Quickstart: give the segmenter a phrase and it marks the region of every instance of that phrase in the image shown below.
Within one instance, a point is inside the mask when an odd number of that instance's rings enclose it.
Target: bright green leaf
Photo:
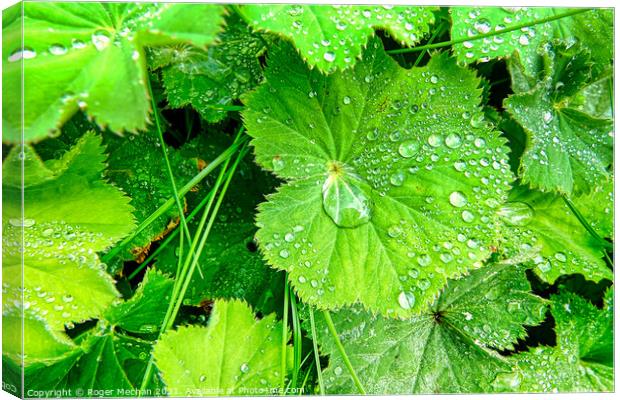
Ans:
[[[146,274],[132,298],[125,302],[111,306],[106,312],[106,320],[111,324],[116,325],[127,331],[138,333],[152,333],[158,331],[165,316],[167,307],[164,305],[169,301],[173,286],[174,281],[154,269],[150,269]]]
[[[450,393],[484,392],[492,390],[490,384],[499,371],[509,371],[509,365],[494,349],[512,348],[517,339],[525,336],[524,325],[536,325],[544,319],[546,304],[544,300],[532,294],[522,267],[503,265],[491,265],[475,271],[470,276],[449,282],[445,290],[426,312],[407,320],[390,320],[357,309],[346,309],[333,313],[332,318],[353,368],[362,379],[368,394]],[[356,390],[332,338],[329,334],[322,318],[320,318],[318,338],[322,351],[330,355],[330,364],[324,373],[329,394],[354,394]]]
[[[533,392],[610,392],[614,390],[613,349],[613,290],[609,290],[605,297],[606,303],[603,310],[598,309],[581,297],[567,292],[552,296],[552,314],[556,322],[557,345],[553,347],[537,347],[526,353],[519,353],[511,358],[514,363],[513,372],[499,375],[496,382],[497,388],[502,391]]]
[[[450,277],[456,277],[477,266],[491,254],[488,247],[494,239],[495,213],[512,179],[503,140],[490,129],[479,108],[479,80],[444,54],[434,56],[426,67],[404,70],[386,55],[378,40],[373,40],[354,69],[326,77],[308,68],[288,45],[271,50],[265,83],[246,100],[247,108],[243,115],[259,165],[290,181],[259,207],[257,236],[268,263],[287,272],[297,292],[304,301],[322,308],[333,308],[357,302],[384,315],[407,316],[424,310]],[[404,292],[410,294],[409,305],[398,301]]]
[[[555,191],[569,195],[575,192],[587,192],[608,177],[608,169],[612,161],[613,121],[592,116],[570,106],[571,99],[585,86],[591,75],[591,64],[587,55],[576,46],[567,48],[560,44],[547,45],[544,60],[544,75],[531,90],[513,95],[504,100],[504,105],[513,118],[523,127],[527,135],[527,145],[521,160],[520,172],[523,182],[545,191]]]
[[[547,282],[552,283],[561,275],[578,273],[583,274],[586,279],[598,281],[604,278],[610,279],[614,276],[602,259],[604,248],[580,223],[561,197],[532,190],[520,185],[512,191],[508,201],[498,212],[504,223],[503,230],[503,239],[499,250],[509,257],[520,254],[532,260],[535,265],[534,271]],[[606,197],[602,191],[595,191],[591,195],[574,198],[574,204],[580,210],[587,211],[595,230],[600,229],[600,236],[610,235],[609,226],[613,220],[609,192]]]
[[[279,388],[282,353],[282,327],[273,314],[257,322],[251,309],[241,301],[220,301],[215,303],[208,327],[181,327],[175,331],[169,331],[157,342],[154,352],[155,360],[170,395],[175,396],[241,395],[266,395]],[[292,355],[291,347],[286,346],[287,358]]]
[[[434,23],[433,7],[423,7],[376,5],[371,6],[349,5],[330,6],[326,5],[240,5],[240,12],[250,24],[255,28],[279,34],[293,41],[301,56],[312,67],[316,66],[319,70],[324,72],[351,67],[356,63],[368,41],[376,29],[383,29],[396,40],[405,45],[412,45],[420,41],[425,34],[429,32],[429,25]]]
[[[128,200],[119,190],[101,179],[105,158],[100,136],[88,133],[60,158],[42,162],[32,148],[25,146],[24,157],[31,170],[25,177],[24,190],[25,214],[23,220],[9,216],[19,214],[20,203],[13,201],[5,201],[3,209],[3,235],[6,244],[3,248],[3,273],[6,292],[3,301],[4,310],[21,305],[22,270],[24,275],[23,307],[54,330],[62,330],[64,325],[99,316],[108,305],[118,297],[112,278],[105,273],[105,265],[99,261],[96,252],[104,250],[131,231],[134,225]],[[3,176],[20,176],[20,162],[18,152],[15,148],[3,163]],[[19,198],[20,187],[12,186],[11,179],[6,179],[2,194],[12,199]],[[22,233],[24,252],[20,253]]]
[[[259,34],[251,32],[246,24],[234,13],[225,18],[225,29],[218,37],[217,44],[206,50],[199,47],[184,44],[152,49],[151,62],[154,67],[162,67],[162,75],[168,101],[171,107],[179,108],[189,104],[200,113],[203,118],[210,122],[217,122],[225,118],[228,112],[221,109],[229,105],[242,94],[254,88],[262,79],[262,70],[258,58],[265,50],[266,42]]]
[[[5,141],[18,142],[23,131],[26,142],[35,142],[57,134],[58,129],[79,109],[83,109],[102,126],[106,126],[116,132],[145,129],[149,120],[150,104],[146,83],[146,68],[143,50],[143,45],[162,45],[181,41],[203,46],[213,41],[220,28],[221,5],[197,5],[129,3],[76,3],[34,2],[24,4],[24,48],[3,47],[3,81],[7,86],[3,89],[12,93],[20,93],[22,63],[24,76],[24,116],[23,127],[19,114],[11,113],[13,98],[3,106],[3,137]],[[17,14],[12,20],[3,20],[3,43],[15,44],[22,33],[22,18]]]
[[[549,23],[544,23],[485,38],[458,43],[453,46],[455,54],[460,61],[468,63],[477,62],[486,62],[496,58],[508,58],[516,52],[520,57],[527,75],[533,76],[538,69],[539,58],[537,50],[540,45],[549,41],[553,36],[553,26]],[[509,28],[530,22],[532,23],[551,16],[556,12],[561,12],[561,9],[542,8],[510,7],[452,7],[450,11],[452,16],[452,27],[451,36],[453,40],[465,38],[471,38],[475,36]]]

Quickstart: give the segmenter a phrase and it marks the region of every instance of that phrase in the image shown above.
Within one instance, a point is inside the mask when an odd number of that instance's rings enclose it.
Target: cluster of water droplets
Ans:
[[[532,43],[536,44],[550,35],[549,25],[524,27],[514,31],[503,33],[501,32],[515,25],[528,21],[534,21],[541,18],[542,12],[534,8],[526,8],[504,7],[502,16],[497,16],[480,8],[472,8],[464,17],[462,23],[467,26],[466,37],[473,39],[461,43],[461,52],[466,58],[472,61],[486,62],[495,57],[508,55],[505,48],[509,46],[511,54],[513,47],[522,48],[527,47]],[[481,39],[475,37],[489,34]],[[494,32],[499,32],[495,35],[489,35]]]
[[[301,5],[286,6],[285,14],[276,14],[272,7],[265,7],[263,13],[252,23],[256,26],[264,26],[270,29],[282,29],[281,24],[287,24],[287,33],[293,37],[301,51],[303,56],[309,58],[315,64],[323,65],[328,67],[332,64],[343,66],[353,64],[355,59],[359,54],[361,46],[365,44],[373,29],[379,27],[384,27],[391,31],[402,44],[413,44],[418,41],[420,35],[426,28],[431,17],[430,13],[422,8],[414,7],[396,7],[388,5],[374,6],[360,6],[336,5],[329,7],[320,7]],[[323,33],[316,41],[312,41],[318,25]]]

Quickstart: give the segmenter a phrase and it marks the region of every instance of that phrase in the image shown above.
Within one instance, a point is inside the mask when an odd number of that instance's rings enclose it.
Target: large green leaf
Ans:
[[[520,173],[524,182],[544,191],[555,191],[565,194],[588,192],[599,183],[604,182],[609,175],[608,169],[612,161],[613,123],[611,119],[599,118],[587,114],[570,106],[572,99],[589,81],[591,74],[591,65],[588,54],[575,45],[569,48],[557,42],[545,47],[543,76],[534,87],[527,91],[510,96],[504,101],[504,105],[513,118],[523,127],[527,135],[527,144],[521,160]]]
[[[115,132],[143,130],[149,121],[150,104],[146,82],[146,65],[143,52],[143,45],[159,45],[180,42],[189,42],[201,47],[213,41],[220,28],[221,5],[188,5],[157,3],[80,3],[34,2],[24,4],[23,27],[23,48],[15,46],[22,34],[22,19],[20,15],[3,21],[3,43],[10,45],[3,47],[3,74],[4,90],[13,93],[20,93],[22,66],[24,77],[24,103],[28,105],[24,110],[23,126],[19,114],[11,113],[13,98],[3,106],[3,140],[13,142],[20,141],[22,131],[27,142],[39,141],[58,132],[58,128],[79,109],[83,109],[102,126],[106,126]]]
[[[546,281],[552,283],[561,275],[578,273],[583,274],[586,279],[598,281],[603,278],[612,279],[613,275],[603,260],[604,245],[590,234],[582,225],[561,197],[532,190],[520,185],[512,191],[507,202],[498,212],[503,221],[503,238],[499,249],[506,257],[513,257],[520,254],[532,260],[535,272]],[[594,229],[599,231],[600,236],[605,237],[611,234],[610,225],[613,220],[609,191],[606,197],[601,189],[589,195],[575,198],[574,202],[577,209],[586,211]]]
[[[462,42],[453,46],[455,54],[459,60],[467,63],[478,62],[486,62],[496,58],[507,58],[516,53],[521,57],[525,71],[532,77],[538,69],[539,57],[537,51],[540,45],[549,41],[553,36],[553,27],[551,23],[544,23],[485,38]],[[552,16],[556,12],[562,11],[550,8],[502,7],[452,7],[450,11],[453,21],[452,25],[451,36],[453,40],[468,38],[510,28],[514,26],[530,23]]]
[[[323,72],[352,67],[361,55],[369,37],[373,35],[375,29],[383,29],[404,45],[414,45],[429,31],[429,27],[434,21],[433,12],[437,7],[421,7],[378,5],[361,6],[357,5],[246,5],[240,7],[240,12],[253,27],[271,32],[277,33],[293,41],[301,56],[311,67],[315,66]]]
[[[170,299],[174,282],[169,278],[154,269],[148,270],[138,288],[132,298],[122,303],[112,305],[106,312],[105,318],[111,324],[119,327],[127,331],[138,333],[153,333],[159,331],[167,310],[166,306]]]
[[[556,347],[537,347],[526,353],[520,353],[511,357],[514,364],[513,371],[499,375],[495,383],[497,389],[505,391],[528,392],[610,392],[614,390],[613,345],[613,290],[611,289],[606,293],[604,307],[601,311],[584,299],[574,294],[565,292],[552,296],[552,313],[556,325],[557,343]]]
[[[155,359],[170,396],[249,395],[268,395],[279,387],[282,358],[282,351],[286,351],[286,357],[289,362],[292,355],[292,347],[282,348],[282,337],[283,331],[281,323],[276,322],[273,313],[257,322],[251,309],[242,301],[215,301],[208,327],[181,327],[177,330],[167,332],[157,343],[154,350]]]
[[[154,48],[150,62],[153,67],[162,67],[162,75],[168,101],[171,107],[178,108],[190,104],[209,122],[217,122],[226,117],[227,112],[223,109],[242,94],[254,88],[262,79],[262,71],[258,58],[265,51],[266,41],[257,33],[251,32],[248,27],[237,14],[231,14],[225,20],[225,30],[218,36],[216,45],[210,47],[206,50],[202,48],[185,44]]]
[[[509,371],[509,364],[493,350],[511,348],[517,339],[525,337],[524,325],[536,325],[544,319],[547,302],[531,293],[522,267],[503,265],[491,265],[475,271],[470,276],[449,282],[445,290],[426,312],[407,320],[386,319],[358,309],[344,309],[334,313],[332,318],[353,368],[362,381],[368,393],[382,394],[487,392],[491,390],[491,383],[499,371]],[[348,394],[356,393],[356,389],[323,319],[318,318],[318,340],[322,350],[330,356],[329,366],[324,373],[329,393]]]
[[[197,306],[218,298],[227,299],[243,299],[255,309],[265,314],[274,312],[276,307],[280,309],[281,296],[285,279],[283,275],[268,267],[257,250],[254,240],[256,229],[254,222],[254,213],[257,206],[264,199],[264,195],[274,190],[275,180],[271,175],[264,172],[248,159],[240,163],[231,182],[231,189],[226,195],[210,232],[205,246],[199,258],[199,271],[195,271],[184,299],[184,304]],[[185,240],[182,254],[177,239],[158,255],[156,263],[157,268],[173,276],[176,274],[179,255],[186,256],[189,252],[189,244]],[[230,145],[230,140],[220,135],[213,135],[207,138],[202,137],[192,142],[189,147],[201,149],[204,155],[210,158],[210,153],[217,154]],[[188,196],[189,208],[194,208],[208,194],[206,189]],[[199,223],[199,215],[189,225],[193,236]],[[280,301],[274,305],[276,299]]]
[[[28,169],[24,177],[24,218],[10,218],[20,213],[19,193],[21,189],[14,178],[20,176],[20,156],[17,147],[8,155],[3,164],[3,196],[9,200],[3,203],[3,277],[4,283],[3,310],[6,315],[15,315],[23,305],[25,313],[49,330],[62,331],[65,325],[100,316],[104,309],[119,296],[111,277],[105,273],[105,265],[99,261],[96,252],[104,250],[131,231],[134,225],[128,200],[119,190],[101,179],[105,158],[100,136],[89,132],[59,159],[52,159],[43,163],[31,147],[24,147],[23,159]],[[10,329],[20,329],[17,324]]]
[[[378,40],[372,40],[362,59],[352,70],[325,76],[308,68],[289,45],[271,49],[266,83],[246,99],[247,108],[243,115],[259,165],[290,181],[259,207],[257,238],[267,260],[276,268],[288,271],[291,281],[302,300],[325,309],[359,302],[369,309],[390,316],[408,316],[425,309],[450,277],[456,277],[477,266],[490,254],[488,247],[494,239],[495,210],[503,202],[512,177],[503,140],[489,128],[479,108],[479,79],[444,54],[434,56],[426,67],[403,70],[386,54]],[[407,304],[398,300],[404,296],[410,300]]]

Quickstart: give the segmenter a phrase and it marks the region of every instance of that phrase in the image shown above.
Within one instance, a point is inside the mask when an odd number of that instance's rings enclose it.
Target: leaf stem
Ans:
[[[366,395],[366,392],[354,369],[342,344],[328,310],[324,310],[323,315],[326,322],[329,330],[334,340],[347,369],[350,374],[352,379],[360,394]]]
[[[602,238],[592,227],[581,213],[572,202],[572,201],[565,196],[562,197],[565,203],[574,215],[579,221],[582,225],[590,234],[592,236],[598,241],[605,247],[609,249],[613,249],[613,245]]]
[[[281,391],[280,395],[285,395],[285,384],[287,357],[288,327],[289,302],[289,298],[288,294],[289,290],[288,274],[285,274],[284,302],[283,307],[282,335],[282,340],[281,347],[282,345],[281,356],[281,367],[280,374],[281,378],[280,383]]]
[[[545,23],[583,13],[590,11],[592,9],[577,9],[538,20],[525,23],[518,24],[511,27],[487,33],[465,38],[454,39],[452,40],[410,48],[398,49],[386,51],[389,54],[398,54],[422,51],[438,48],[446,47],[468,41],[473,41],[482,39],[488,37],[495,36],[521,29],[522,28],[529,27]]]
[[[443,20],[442,22],[429,39],[427,44],[432,44],[439,34],[443,33],[444,28],[446,27],[446,24]],[[421,61],[425,53],[421,51],[413,65],[416,68]]]
[[[311,330],[313,346],[315,362],[320,393],[321,395],[325,395],[325,387],[323,379],[322,372],[320,364],[320,358],[317,341],[317,334],[315,321],[314,316],[314,310],[309,306],[309,311],[311,327]]]
[[[293,329],[293,334],[294,360],[292,380],[292,387],[297,387],[298,376],[301,368],[302,358],[302,341],[301,326],[299,318],[296,298],[294,292],[289,286],[288,293],[290,297],[291,313],[292,317]]]
[[[159,141],[172,189],[175,202],[177,206],[181,223],[181,227],[187,237],[188,241],[192,242],[192,239],[184,212],[184,208],[181,202],[172,168],[168,157],[167,146],[164,140],[160,121],[159,117],[159,113],[154,95],[152,89],[151,80],[150,77],[147,81],[147,86],[149,94],[151,98],[151,103],[153,111],[154,119]],[[201,268],[199,268],[200,275],[202,276]]]
[[[105,264],[109,262],[140,233],[175,204],[174,198],[170,198],[164,203],[140,224],[133,233],[128,236],[101,258]],[[211,162],[178,191],[179,195],[183,196],[188,192],[221,164],[226,161],[235,153],[237,149],[247,141],[245,137],[234,143]]]

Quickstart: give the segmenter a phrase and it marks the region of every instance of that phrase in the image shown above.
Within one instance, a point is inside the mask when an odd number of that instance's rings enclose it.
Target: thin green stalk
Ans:
[[[288,274],[286,273],[284,277],[285,281],[284,296],[283,315],[282,330],[282,340],[281,347],[282,345],[281,358],[281,369],[280,373],[281,379],[280,385],[281,391],[280,395],[285,395],[285,381],[287,366],[287,354],[288,332],[289,297],[288,295],[289,289]]]
[[[294,359],[292,379],[292,387],[297,387],[297,382],[299,374],[301,368],[302,348],[302,341],[301,326],[298,313],[297,307],[297,303],[295,295],[293,291],[289,285],[289,289],[288,293],[290,297],[291,313],[292,317],[293,329],[293,349]]]
[[[182,284],[185,278],[191,257],[186,257],[185,261],[179,273],[176,277],[171,296],[162,325],[158,334],[158,341],[163,334],[172,324],[176,316],[174,312],[179,294],[182,289]],[[208,204],[205,210],[193,241],[190,247],[190,254],[200,255],[200,252],[194,253],[197,241],[212,207],[215,196],[211,195],[209,198]],[[140,394],[146,387],[151,378],[153,371],[153,355],[151,354],[141,383]],[[230,161],[229,157],[225,162],[213,187],[217,191],[222,183],[224,175]]]
[[[145,267],[149,265],[152,260],[158,255],[176,238],[180,231],[178,228],[177,228],[164,239],[155,251],[151,252],[147,258],[128,276],[129,281],[130,280],[136,277]],[[188,222],[192,221],[193,219],[199,212],[207,203],[211,197],[215,192],[215,188],[212,188],[209,192],[192,211],[187,217]],[[230,174],[230,170],[225,173]]]
[[[216,218],[218,212],[224,199],[226,193],[234,174],[230,174],[222,186],[222,188],[209,219],[201,238],[195,254],[191,257],[185,258],[192,261],[187,274],[182,278],[183,284],[180,292],[177,297],[176,303],[171,316],[167,323],[166,329],[169,329],[172,325],[181,306],[199,259]],[[231,167],[231,171],[235,171],[241,160],[247,153],[247,147],[243,147],[240,151],[236,159]],[[187,268],[187,260],[184,267],[185,270]]]
[[[202,106],[204,106],[208,108],[214,109],[216,110],[227,111],[236,112],[241,111],[245,108],[242,106],[232,105],[212,104],[206,104]]]
[[[313,345],[315,362],[320,393],[321,395],[325,395],[325,387],[320,364],[320,358],[317,341],[317,334],[314,316],[314,312],[311,306],[310,308],[309,306],[312,339]]]
[[[184,212],[184,208],[179,195],[176,183],[168,155],[167,146],[164,140],[156,102],[152,90],[150,78],[147,81],[147,86],[151,100],[155,124],[157,130],[159,142],[161,147],[168,175],[171,185],[175,202],[177,205],[179,215],[181,223],[181,227],[187,237],[188,241],[192,242],[192,239]],[[202,276],[202,272],[199,267],[199,274]]]
[[[428,44],[432,44],[437,37],[441,32],[442,34],[445,27],[446,27],[446,23],[442,22],[430,38],[428,42]],[[413,65],[415,68],[420,63],[425,53],[421,51]]]
[[[175,204],[174,198],[170,198],[164,203],[140,224],[133,233],[127,237],[105,255],[101,258],[105,264],[110,261],[140,233]],[[178,191],[179,195],[183,196],[199,183],[222,163],[227,161],[236,151],[242,145],[248,140],[244,138],[242,140],[234,143],[217,157],[213,160],[201,171],[196,175],[185,185]]]
[[[572,202],[566,196],[562,196],[565,203],[574,215],[579,221],[582,225],[590,234],[592,236],[604,246],[609,249],[613,249],[613,245],[605,240],[596,232],[585,218]]]
[[[360,394],[366,395],[366,392],[354,369],[342,344],[339,337],[334,324],[328,311],[324,309],[323,314],[324,318],[328,326],[328,328],[335,342],[340,354],[351,377]]]
[[[511,27],[471,37],[455,39],[448,41],[431,44],[410,48],[390,50],[386,53],[393,54],[397,54],[408,53],[446,47],[468,41],[474,41],[489,37],[495,36],[533,26],[572,16],[590,11],[592,9],[578,9],[530,22],[518,24]]]

